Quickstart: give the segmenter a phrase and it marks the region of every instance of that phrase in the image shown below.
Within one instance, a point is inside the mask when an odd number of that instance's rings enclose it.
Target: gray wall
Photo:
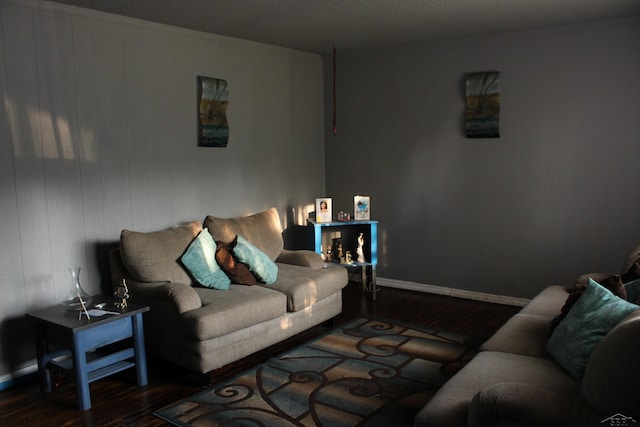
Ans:
[[[528,299],[547,284],[570,283],[577,275],[594,271],[617,273],[628,254],[640,241],[640,164],[640,16],[635,18],[533,31],[411,45],[395,48],[341,52],[337,46],[337,135],[331,135],[331,56],[325,57],[325,113],[327,194],[333,197],[334,210],[352,210],[353,194],[370,194],[373,219],[380,220],[379,276],[420,286],[434,285]],[[466,139],[463,130],[465,72],[500,71],[501,117],[499,139]]]
[[[44,2],[1,0],[0,11],[0,237],[0,384],[33,362],[34,348],[31,327],[24,317],[25,312],[59,302],[69,290],[69,265],[82,266],[81,283],[89,293],[99,293],[106,266],[104,248],[117,241],[123,228],[145,231],[164,228],[211,215],[225,216],[245,215],[276,205],[286,228],[294,221],[301,223],[316,195],[324,193],[322,60],[320,56],[168,27]],[[197,148],[196,84],[198,75],[227,79],[230,90],[230,138],[228,148]]]

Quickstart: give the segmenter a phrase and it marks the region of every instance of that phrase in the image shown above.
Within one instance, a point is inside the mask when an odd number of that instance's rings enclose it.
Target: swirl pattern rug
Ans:
[[[154,415],[176,426],[332,426],[412,426],[415,415],[430,399],[440,386],[474,356],[481,341],[423,326],[404,324],[389,320],[361,317],[326,333],[301,346],[277,356],[231,379],[155,412]]]

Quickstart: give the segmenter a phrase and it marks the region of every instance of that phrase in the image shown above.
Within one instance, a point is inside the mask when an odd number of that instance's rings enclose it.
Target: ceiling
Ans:
[[[484,35],[600,20],[640,14],[640,0],[226,0],[54,0],[63,3],[160,23],[244,39],[316,53],[329,53],[334,45],[338,51],[380,47],[450,38]]]

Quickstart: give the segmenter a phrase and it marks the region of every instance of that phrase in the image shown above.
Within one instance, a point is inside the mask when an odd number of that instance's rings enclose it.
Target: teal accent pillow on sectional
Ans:
[[[547,344],[547,349],[554,359],[576,379],[581,380],[591,353],[604,336],[624,318],[632,312],[639,309],[639,306],[628,302],[620,298],[590,278],[586,289],[581,297],[573,306],[567,315],[555,329]]]
[[[238,261],[247,265],[249,269],[258,279],[266,284],[271,284],[275,282],[278,274],[278,267],[268,256],[254,245],[241,236],[237,234],[237,243],[233,250],[233,254]]]
[[[181,261],[187,268],[195,279],[203,286],[220,290],[228,290],[231,282],[229,278],[217,263],[215,257],[216,245],[207,228],[204,228],[192,242],[182,256]]]

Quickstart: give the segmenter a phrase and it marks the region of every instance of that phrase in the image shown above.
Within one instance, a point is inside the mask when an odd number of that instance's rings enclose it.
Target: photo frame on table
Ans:
[[[316,198],[316,222],[332,222],[332,199],[325,197],[323,198]]]
[[[354,198],[354,220],[370,220],[370,196],[355,195]]]

